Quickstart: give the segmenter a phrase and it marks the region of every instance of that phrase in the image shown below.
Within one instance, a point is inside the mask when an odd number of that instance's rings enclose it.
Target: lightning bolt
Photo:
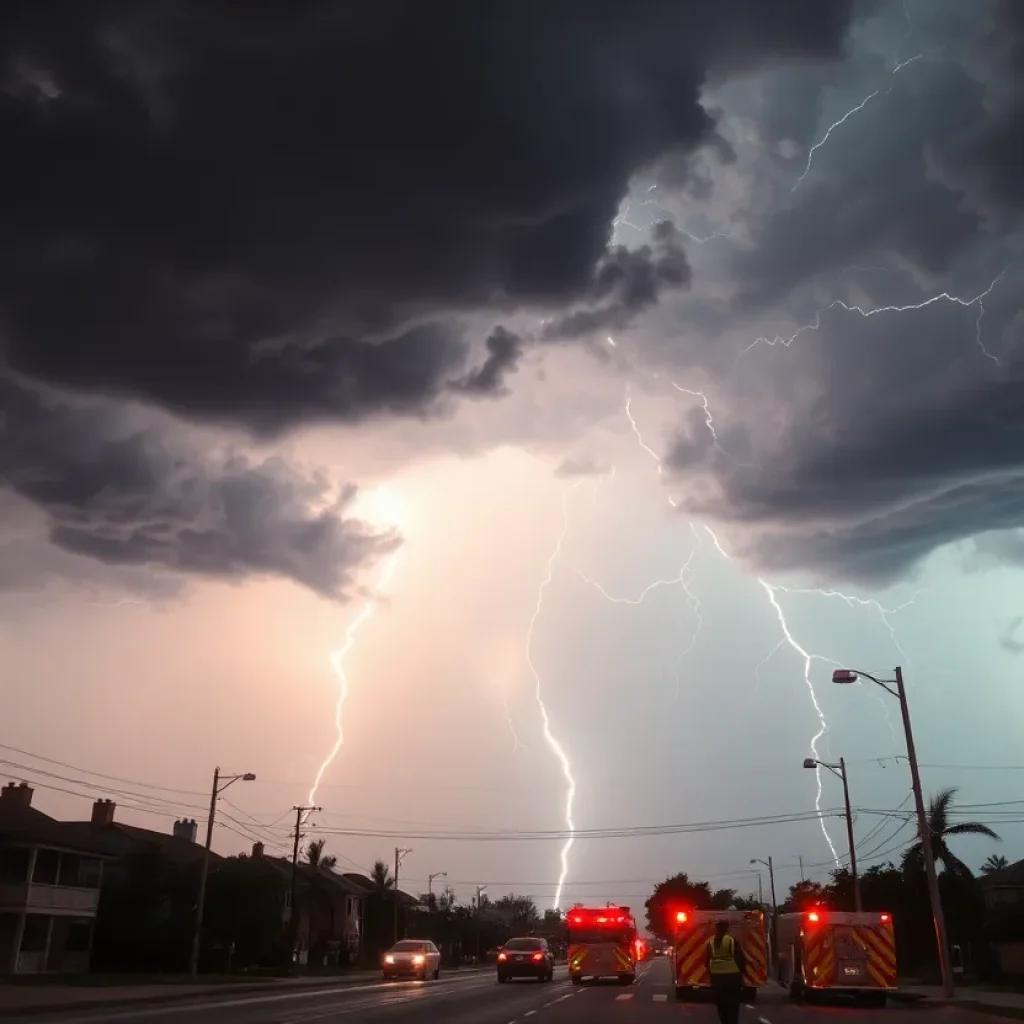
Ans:
[[[904,313],[924,309],[941,302],[948,302],[966,309],[977,306],[979,311],[976,321],[975,342],[985,356],[998,364],[998,358],[988,352],[981,337],[981,325],[984,314],[984,299],[990,296],[1010,267],[1005,267],[982,292],[970,299],[965,299],[945,291],[917,303],[902,305],[889,305],[865,309],[857,305],[851,305],[841,300],[836,300],[816,312],[813,322],[803,325],[787,338],[778,335],[774,338],[758,337],[739,353],[735,362],[758,345],[790,347],[796,339],[805,333],[818,332],[821,328],[823,314],[838,308],[866,319],[884,313]]]
[[[386,589],[392,578],[400,550],[396,549],[387,557],[375,586],[375,594],[367,598],[358,614],[351,620],[346,629],[342,645],[330,653],[330,665],[338,684],[338,691],[335,708],[336,739],[317,772],[307,798],[307,804],[313,805],[324,775],[339,754],[344,742],[343,710],[349,691],[349,682],[345,666],[346,659],[355,643],[360,631],[372,616],[380,600],[379,594]]]
[[[827,129],[822,138],[810,148],[804,170],[791,189],[792,193],[796,191],[810,172],[813,163],[814,155],[829,139],[834,132],[851,117],[865,108],[871,100],[881,95],[888,95],[891,91],[892,85],[887,88],[879,88],[870,93],[859,103],[845,113]],[[920,53],[897,64],[889,74],[893,77],[906,67],[925,56],[925,53]]]
[[[785,641],[803,660],[804,670],[804,679],[819,725],[817,733],[811,738],[810,747],[815,760],[821,760],[817,744],[828,733],[828,724],[818,699],[811,677],[811,671],[814,661],[821,661],[836,667],[843,667],[837,662],[809,652],[793,637],[783,610],[777,599],[777,588],[759,576],[756,580],[764,590],[774,611]],[[815,808],[819,815],[819,824],[836,866],[840,864],[839,856],[826,828],[822,808],[823,783],[820,765],[815,765],[816,785]],[[714,531],[705,524],[704,528],[720,554],[729,562],[735,561],[725,550]]]
[[[535,607],[527,629],[525,649],[526,661],[534,682],[536,701],[541,715],[543,736],[559,763],[567,786],[565,809],[565,820],[568,837],[560,852],[561,869],[553,900],[552,910],[559,910],[562,891],[568,874],[569,864],[568,855],[574,843],[575,827],[573,817],[573,809],[577,786],[568,756],[561,743],[552,732],[550,718],[543,696],[543,686],[541,678],[532,658],[532,650],[534,630],[543,606],[544,595],[553,578],[555,564],[561,556],[563,545],[569,528],[568,495],[583,481],[578,481],[563,492],[562,501],[562,526],[546,565],[546,573],[538,588]]]
[[[507,724],[513,740],[513,754],[521,749],[525,752],[527,748],[521,741],[515,728],[508,701],[508,695],[506,692],[503,696],[503,704]]]
[[[783,610],[777,601],[775,588],[758,576],[757,581],[764,589],[779,622],[784,637],[775,650],[784,642],[800,655],[804,662],[804,677],[819,724],[819,729],[810,742],[812,752],[816,760],[820,759],[817,745],[819,740],[827,734],[828,726],[810,677],[810,670],[814,660],[821,660],[842,668],[839,664],[808,652],[797,642],[790,630]],[[629,398],[627,398],[625,411],[635,437],[641,449],[654,460],[658,468],[659,475],[663,475],[663,465],[660,456],[646,443],[631,411]],[[819,822],[822,832],[836,864],[840,863],[837,852],[825,825],[824,817],[820,815],[823,787],[820,765],[816,769],[816,786],[815,810],[819,812]],[[715,533],[705,525],[705,529],[719,552],[729,563],[734,561],[724,549]],[[672,508],[676,508],[677,504],[670,495],[667,500]],[[692,519],[689,523],[691,531],[697,531]],[[767,658],[759,664],[758,669],[766,662]]]
[[[622,225],[629,227],[641,234],[648,230],[631,220],[633,204],[632,200],[628,199],[624,201],[622,212],[611,222],[614,229]],[[736,237],[736,232],[715,231],[705,237],[698,236],[686,229],[677,227],[678,231],[694,243],[703,245],[716,239],[732,239]],[[651,207],[663,214],[665,219],[675,223],[674,216],[671,211],[657,201],[649,199],[637,204],[639,208]],[[650,186],[649,192],[657,186]]]

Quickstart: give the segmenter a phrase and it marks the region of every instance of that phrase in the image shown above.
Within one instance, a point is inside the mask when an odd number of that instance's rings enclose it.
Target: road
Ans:
[[[491,973],[443,977],[437,982],[368,983],[340,987],[330,990],[210,997],[187,1004],[69,1012],[13,1018],[21,1024],[241,1024],[545,1024],[668,1024],[673,1021],[688,1024],[718,1024],[713,1005],[675,1002],[668,961],[661,959],[645,963],[635,985],[625,989],[617,984],[572,986],[562,967],[551,984],[524,981],[499,986]],[[912,1024],[992,1024],[999,1019],[953,1008],[909,1009],[896,1006],[881,1011],[842,1006],[812,1007],[790,1005],[782,991],[772,987],[763,991],[757,1003],[743,1009],[740,1024]]]

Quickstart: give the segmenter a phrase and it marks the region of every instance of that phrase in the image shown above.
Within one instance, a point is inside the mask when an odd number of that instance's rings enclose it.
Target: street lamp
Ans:
[[[920,781],[919,771],[908,706],[901,668],[896,666],[893,680],[882,680],[862,670],[836,669],[832,676],[833,683],[843,685],[855,684],[861,676],[871,681],[898,699],[904,728],[913,789],[917,812],[919,835],[922,847],[937,944],[943,988],[945,998],[952,998],[954,994],[954,984],[950,964],[944,916],[935,867],[931,833],[928,823]]]
[[[197,976],[200,951],[201,937],[209,863],[215,819],[217,799],[229,786],[238,781],[255,781],[255,774],[250,773],[222,776],[218,766],[214,772],[207,826],[205,845],[201,869],[196,908],[192,944],[190,954],[189,973],[193,978]]]
[[[447,878],[447,871],[439,871],[428,875],[428,904],[431,900],[432,894],[432,883],[435,878]]]
[[[846,820],[850,855],[851,872],[854,890],[855,912],[861,912],[862,908],[861,891],[857,868],[852,813],[848,785],[847,772],[844,759],[840,758],[838,764],[827,763],[813,758],[806,758],[802,764],[805,769],[815,769],[820,766],[827,769],[840,778],[843,784]]]

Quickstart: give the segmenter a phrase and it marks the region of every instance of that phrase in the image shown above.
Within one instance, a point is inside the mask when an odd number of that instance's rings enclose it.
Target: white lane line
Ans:
[[[627,1001],[633,999],[633,993],[623,993],[616,996],[616,1001]]]
[[[758,1020],[758,1024],[771,1024],[771,1023],[767,1018],[763,1017],[759,1017]]]
[[[524,1017],[529,1017],[535,1015],[537,1011],[535,1010],[529,1010],[524,1013]]]
[[[667,994],[661,993],[657,993],[659,994],[654,994],[653,999],[656,1002],[666,1002],[668,998]]]
[[[576,993],[572,992],[568,992],[555,1000],[556,1004],[572,997]]]

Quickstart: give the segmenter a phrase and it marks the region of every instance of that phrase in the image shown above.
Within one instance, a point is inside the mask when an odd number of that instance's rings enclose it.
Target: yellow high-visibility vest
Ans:
[[[708,939],[707,948],[710,955],[710,972],[714,975],[739,973],[739,968],[735,959],[735,940],[729,935],[724,935],[717,946],[715,938]]]

